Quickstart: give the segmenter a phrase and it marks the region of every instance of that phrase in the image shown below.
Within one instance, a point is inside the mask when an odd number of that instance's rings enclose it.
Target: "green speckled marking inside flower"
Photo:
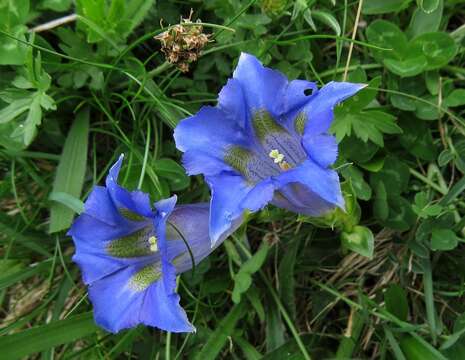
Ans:
[[[266,110],[258,110],[253,116],[253,127],[256,135],[261,141],[265,140],[266,136],[273,133],[276,133],[285,131],[272,117]]]
[[[135,232],[127,236],[112,241],[107,245],[106,249],[109,255],[119,258],[128,258],[139,257],[153,254],[150,248],[148,238],[150,228],[146,227]]]
[[[144,217],[129,210],[121,207],[121,208],[118,209],[120,214],[127,219],[133,221],[144,221],[146,220]]]
[[[306,114],[303,112],[302,112],[298,114],[294,121],[294,126],[295,130],[297,133],[302,135],[304,132],[305,126],[308,119],[307,118]]]
[[[246,175],[248,171],[248,163],[252,154],[249,151],[238,146],[234,146],[229,149],[226,153],[224,161],[233,168],[242,174]]]
[[[131,280],[130,285],[134,290],[139,291],[143,291],[149,287],[152,284],[161,278],[162,274],[161,269],[161,264],[156,264],[154,265],[149,265],[144,267],[132,276]]]

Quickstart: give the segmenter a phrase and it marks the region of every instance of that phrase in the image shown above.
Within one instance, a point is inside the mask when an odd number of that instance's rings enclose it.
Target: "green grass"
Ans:
[[[389,1],[365,0],[357,27],[358,1],[213,0],[203,1],[112,1],[123,6],[116,15],[107,7],[102,17],[92,1],[79,1],[77,10],[67,0],[31,2],[23,1],[0,3],[0,354],[1,358],[62,359],[327,359],[463,359],[465,355],[465,179],[465,29],[465,3],[457,0]],[[212,255],[178,280],[181,302],[198,331],[193,334],[170,334],[143,326],[113,335],[93,325],[92,309],[77,266],[70,260],[75,248],[66,231],[95,184],[101,184],[110,166],[122,152],[127,156],[120,178],[123,186],[146,190],[154,201],[176,193],[181,204],[209,200],[209,190],[201,177],[188,178],[180,164],[180,153],[175,149],[172,134],[177,123],[206,104],[215,104],[217,94],[232,73],[241,51],[255,54],[269,67],[277,68],[291,78],[304,78],[322,85],[332,80],[369,83],[369,87],[337,109],[332,129],[340,142],[338,168],[349,209],[321,219],[310,219],[272,207],[247,217],[247,222]],[[200,58],[186,74],[167,62],[154,36],[162,32],[161,26],[174,25],[193,8],[192,20],[200,19],[212,40],[203,50]],[[78,11],[78,20],[31,35],[26,30]],[[242,289],[238,281],[250,278],[253,285]],[[18,75],[27,86],[18,86]]]

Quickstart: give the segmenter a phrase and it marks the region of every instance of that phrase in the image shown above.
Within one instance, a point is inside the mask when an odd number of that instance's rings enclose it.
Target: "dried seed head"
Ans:
[[[191,21],[192,11],[188,19],[182,18],[180,23],[172,27],[167,31],[155,36],[155,39],[160,41],[162,47],[161,49],[165,56],[167,61],[175,65],[183,72],[187,72],[190,64],[198,60],[201,51],[210,40],[209,39],[210,35],[204,34],[202,25],[198,19],[196,24]]]

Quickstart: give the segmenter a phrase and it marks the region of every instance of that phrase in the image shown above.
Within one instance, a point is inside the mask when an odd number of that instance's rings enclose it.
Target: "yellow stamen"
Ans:
[[[285,161],[283,161],[279,163],[280,168],[285,171],[291,169],[291,165]]]
[[[150,251],[155,252],[157,252],[158,248],[157,244],[157,240],[156,236],[152,236],[148,239],[150,246]]]
[[[279,150],[275,149],[274,149],[270,151],[269,156],[270,158],[274,159],[274,162],[278,164],[282,162],[284,159],[284,155],[279,152]]]
[[[284,160],[284,155],[279,152],[279,150],[275,149],[274,149],[270,151],[269,156],[270,158],[274,159],[274,163],[278,164],[281,169],[285,171],[290,169],[291,167],[289,163]]]

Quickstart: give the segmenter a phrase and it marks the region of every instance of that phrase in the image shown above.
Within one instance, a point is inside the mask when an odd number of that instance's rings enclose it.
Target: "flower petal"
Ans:
[[[244,95],[245,101],[250,112],[254,112],[260,110],[268,110],[274,117],[278,117],[283,111],[284,102],[280,99],[283,99],[288,82],[287,78],[280,72],[263,66],[257,58],[247,53],[242,53],[237,66],[233,74],[233,78],[237,80],[240,84]]]
[[[284,112],[288,113],[300,108],[310,101],[311,98],[315,96],[318,92],[318,88],[316,83],[298,79],[290,82],[286,90],[284,98]]]
[[[118,176],[124,156],[122,153],[118,160],[110,169],[109,174],[106,179],[106,186],[111,197],[116,206],[116,207],[126,209],[136,214],[146,217],[152,217],[153,213],[151,208],[149,195],[141,191],[133,191],[131,192],[120,186],[117,182]]]
[[[188,153],[183,159],[184,165],[189,175],[193,175],[201,173],[210,174],[215,174],[227,169],[232,170],[229,166],[224,163],[224,156],[228,148],[234,145],[241,145],[246,142],[239,125],[231,121],[226,121],[227,115],[223,111],[217,108],[205,106],[201,108],[197,114],[181,121],[174,131],[174,136],[177,148],[182,151]]]
[[[198,204],[180,205],[175,208],[168,218],[167,223],[167,240],[168,258],[172,260],[178,274],[190,270],[193,265],[192,260],[196,265],[213,251],[211,244],[209,233],[209,203]]]
[[[299,109],[291,111],[287,116],[293,119],[297,119],[298,114],[303,112],[306,116],[305,133],[320,134],[328,131],[334,116],[333,110],[336,105],[367,86],[364,84],[357,84],[345,82],[330,82],[324,86],[313,96],[309,97],[309,101]]]
[[[93,217],[109,225],[114,225],[120,223],[122,220],[121,214],[120,214],[115,206],[106,188],[101,186],[95,186],[89,196],[85,202],[84,207],[85,210],[84,213]]]
[[[344,200],[341,192],[339,178],[337,174],[334,170],[324,169],[312,160],[307,160],[297,167],[284,172],[275,179],[277,188],[279,188],[279,192],[273,200],[274,204],[288,209],[300,213],[316,216],[320,215],[336,206],[344,208]]]
[[[229,79],[226,84],[221,90],[218,97],[218,108],[222,110],[226,118],[226,121],[236,123],[242,129],[246,129],[246,124],[248,116],[248,111],[243,91],[240,82],[236,79]]]
[[[142,263],[148,259],[156,259],[158,255],[149,251],[144,245],[144,240],[149,237],[147,226],[152,226],[149,224],[132,224],[129,222],[122,222],[118,225],[112,226],[100,221],[84,213],[76,219],[67,235],[72,236],[76,249],[75,253],[73,257],[73,261],[78,264],[81,270],[84,283],[89,284],[106,276],[122,268],[133,265]]]
[[[338,147],[336,139],[334,136],[327,134],[314,134],[307,132],[303,137],[302,144],[308,155],[308,156],[322,167],[325,168],[332,164],[336,161],[338,154]]]
[[[210,186],[212,194],[210,213],[210,236],[213,246],[241,222],[244,210],[257,211],[266,205],[272,199],[274,188],[271,184],[271,180],[267,180],[259,183],[253,186],[246,182],[243,177],[233,174],[224,172],[216,176],[208,177],[206,179]]]
[[[134,267],[126,268],[110,275],[92,284],[89,288],[89,296],[94,308],[94,315],[96,323],[111,332],[115,333],[123,329],[143,324],[156,327],[171,332],[190,332],[195,330],[188,320],[185,312],[179,304],[179,295],[175,294],[176,278],[173,267],[162,273],[158,265],[147,265],[143,267]]]

